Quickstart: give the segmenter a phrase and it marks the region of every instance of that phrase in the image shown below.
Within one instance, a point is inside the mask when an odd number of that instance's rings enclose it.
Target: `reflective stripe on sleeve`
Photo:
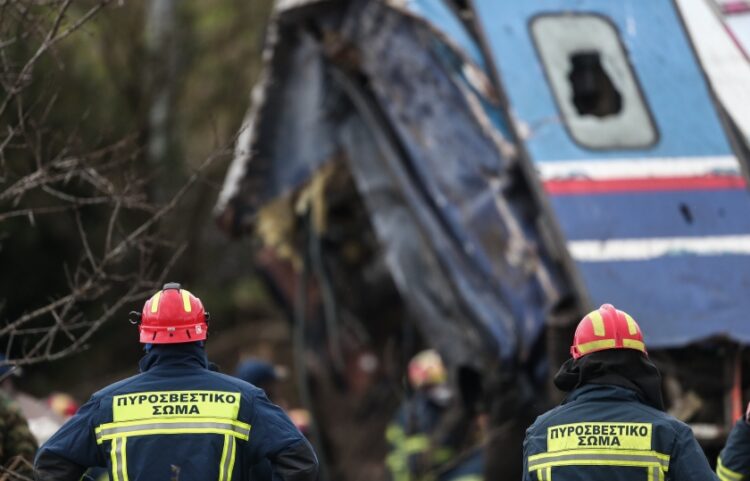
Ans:
[[[722,481],[739,481],[745,478],[745,475],[734,471],[726,467],[719,456],[717,463],[717,474]]]
[[[121,437],[166,434],[222,434],[236,437],[248,441],[251,425],[233,420],[217,418],[192,418],[175,418],[165,419],[155,422],[150,420],[146,421],[135,421],[107,423],[97,427],[95,432],[98,445],[106,440]]]

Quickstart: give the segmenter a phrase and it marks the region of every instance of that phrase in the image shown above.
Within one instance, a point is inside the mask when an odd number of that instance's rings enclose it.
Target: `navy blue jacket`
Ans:
[[[726,444],[719,457],[717,465],[717,474],[722,481],[739,481],[746,478],[750,475],[750,424],[743,418],[736,423],[729,436]]]
[[[717,480],[689,427],[671,416],[640,401],[635,391],[611,385],[588,384],[572,392],[563,404],[539,417],[527,431],[524,443],[524,481],[557,481],[659,481],[663,480],[688,481],[708,481]]]
[[[261,390],[241,380],[209,370],[203,348],[195,343],[172,345],[157,345],[141,360],[141,374],[109,386],[98,392],[54,435],[39,450],[35,463],[38,480],[77,481],[87,467],[106,466],[112,481],[164,481],[172,479],[183,481],[243,481],[249,479],[251,466],[267,458],[273,467],[273,480],[314,481],[317,476],[317,460],[309,444],[281,409],[271,403]]]

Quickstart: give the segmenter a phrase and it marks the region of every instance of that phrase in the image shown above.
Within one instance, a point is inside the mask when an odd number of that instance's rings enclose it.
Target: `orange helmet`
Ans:
[[[186,290],[182,289],[179,283],[166,283],[162,289],[145,302],[140,318],[139,330],[141,343],[160,344],[181,343],[205,340],[208,327],[207,323],[208,315],[199,299]]]
[[[603,304],[599,309],[589,313],[580,321],[575,332],[573,344],[570,349],[572,357],[576,359],[593,352],[612,349],[634,349],[648,355],[640,328],[633,318],[628,314],[615,308],[610,304]]]

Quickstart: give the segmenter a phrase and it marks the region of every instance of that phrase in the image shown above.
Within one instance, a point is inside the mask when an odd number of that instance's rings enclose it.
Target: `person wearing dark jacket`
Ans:
[[[261,390],[243,381],[211,370],[203,346],[208,326],[207,316],[200,300],[177,284],[169,283],[146,302],[139,320],[140,340],[147,345],[147,353],[140,363],[140,374],[109,386],[98,392],[40,448],[35,461],[35,478],[41,481],[78,481],[88,467],[107,467],[111,481],[162,481],[172,479],[183,481],[241,481],[249,479],[250,468],[265,458],[270,462],[274,481],[314,481],[317,477],[317,460],[312,448],[280,408],[271,403]]]
[[[557,481],[664,481],[706,481],[717,480],[704,454],[688,426],[664,412],[660,374],[648,357],[639,325],[626,313],[606,304],[583,318],[577,328],[571,350],[572,358],[564,363],[554,380],[556,387],[569,394],[561,405],[542,415],[528,428],[524,445],[524,481]]]
[[[741,481],[750,477],[750,405],[749,403],[745,416],[737,421],[728,438],[725,446],[719,456],[717,463],[717,474],[721,481]]]

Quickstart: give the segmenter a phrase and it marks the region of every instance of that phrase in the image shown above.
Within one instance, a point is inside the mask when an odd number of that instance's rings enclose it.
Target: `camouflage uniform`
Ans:
[[[37,448],[36,440],[30,431],[27,421],[14,401],[4,393],[0,392],[0,462],[6,469],[10,468],[15,472],[30,477],[34,469],[31,468]],[[20,456],[22,460],[16,458]]]

